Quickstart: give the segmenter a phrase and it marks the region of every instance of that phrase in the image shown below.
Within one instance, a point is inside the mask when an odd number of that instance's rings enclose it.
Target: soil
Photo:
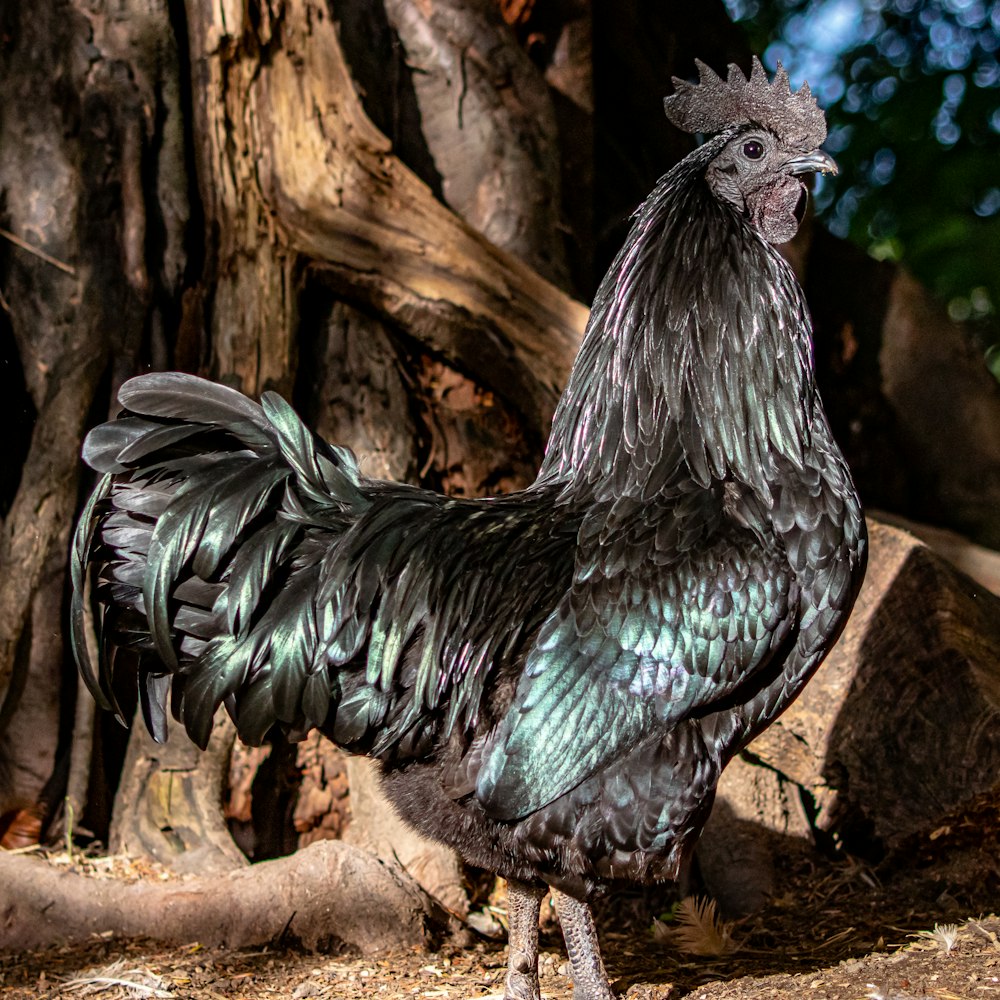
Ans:
[[[995,804],[903,845],[874,865],[849,857],[827,858],[806,850],[789,857],[782,895],[749,919],[707,929],[680,929],[668,888],[616,893],[596,907],[605,956],[616,991],[630,1000],[750,1000],[803,996],[820,1000],[974,1000],[1000,996],[1000,921],[995,914],[1000,891],[1000,825]],[[328,998],[389,1000],[491,998],[502,996],[505,960],[503,943],[483,939],[467,929],[446,940],[437,952],[361,958],[351,954],[313,954],[282,946],[237,952],[204,948],[197,944],[168,950],[154,943],[98,939],[84,947],[55,948],[26,955],[0,956],[0,996],[4,1000],[67,997],[243,1000]],[[570,1000],[571,985],[557,926],[549,913],[543,920],[541,982],[544,1000]],[[713,941],[724,954],[701,956],[683,952],[679,946],[711,948]],[[121,877],[137,877],[133,868]]]

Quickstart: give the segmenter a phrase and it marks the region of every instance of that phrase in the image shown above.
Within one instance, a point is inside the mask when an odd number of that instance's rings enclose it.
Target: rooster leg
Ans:
[[[537,966],[538,960],[538,932],[540,905],[547,890],[547,886],[510,880],[507,887],[507,898],[509,954],[504,1000],[541,1000]]]
[[[596,929],[589,905],[553,889],[553,895],[572,970],[574,1000],[615,1000],[601,956]]]

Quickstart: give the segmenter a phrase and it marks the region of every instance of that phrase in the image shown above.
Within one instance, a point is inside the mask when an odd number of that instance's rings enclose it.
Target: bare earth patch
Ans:
[[[615,893],[597,909],[609,969],[619,993],[633,1000],[755,1000],[777,997],[802,997],[820,1000],[983,1000],[1000,995],[1000,920],[994,914],[1000,882],[997,828],[992,807],[977,814],[975,825],[959,823],[913,843],[871,867],[852,859],[828,860],[806,851],[789,858],[783,893],[758,914],[728,928],[736,950],[721,956],[698,957],[680,952],[669,921],[655,922],[672,904],[667,891]],[[450,1000],[502,995],[505,960],[503,944],[469,938],[469,944],[447,940],[438,951],[362,958],[349,954],[313,954],[282,946],[238,952],[192,945],[168,950],[153,943],[98,939],[86,946],[0,957],[0,995],[6,1000],[90,996],[102,1000],[155,997],[199,1000],[336,998],[340,1000],[434,998]],[[571,986],[556,926],[547,923],[543,932],[542,991],[545,999],[570,1000]],[[137,878],[134,866],[98,862],[102,877]],[[138,877],[164,877],[152,868]]]

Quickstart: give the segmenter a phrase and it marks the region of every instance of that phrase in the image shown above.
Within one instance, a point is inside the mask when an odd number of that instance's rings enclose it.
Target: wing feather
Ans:
[[[632,535],[610,549],[601,573],[584,573],[542,628],[530,652],[512,707],[495,732],[478,780],[477,795],[491,814],[506,820],[521,818],[557,799],[604,766],[626,754],[648,737],[729,696],[756,677],[790,637],[796,615],[797,589],[787,570],[784,553],[778,545],[766,546],[748,530],[725,523],[720,529],[710,509],[686,499],[645,517],[645,530],[637,533],[635,516],[622,517]],[[653,548],[657,535],[673,539],[689,536],[686,549],[677,550],[674,565],[661,566],[650,560],[638,572],[622,570],[631,547]],[[728,594],[739,592],[756,634],[746,642],[723,639],[741,618]],[[695,544],[698,528],[690,523],[665,531],[657,522],[660,516],[701,521],[702,544]],[[656,635],[646,633],[649,622],[655,622]]]

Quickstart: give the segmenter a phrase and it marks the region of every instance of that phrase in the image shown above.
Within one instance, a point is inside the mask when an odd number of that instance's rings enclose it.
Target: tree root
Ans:
[[[291,856],[211,877],[194,877],[176,881],[127,883],[60,869],[36,857],[0,853],[0,951],[25,951],[52,945],[84,942],[96,934],[149,938],[172,944],[193,942],[237,948],[291,940],[311,949],[322,949],[339,942],[367,953],[427,947],[439,916],[432,902],[407,875],[358,849],[338,841],[320,841]]]
[[[258,318],[263,342],[272,343],[284,321],[282,337],[291,341],[290,323],[275,316],[274,304],[294,280],[289,262],[297,255],[348,303],[372,311],[503,396],[535,426],[547,427],[577,351],[588,311],[512,255],[497,248],[437,200],[431,190],[392,154],[392,144],[367,118],[343,57],[335,24],[317,0],[281,4],[281,46],[272,45],[274,25],[221,22],[221,8],[207,7],[189,23],[192,64],[205,87],[235,97],[196,108],[195,130],[205,143],[198,153],[199,163],[213,166],[212,186],[203,193],[211,216],[221,220],[224,235],[234,219],[245,220],[230,237],[239,239],[265,218],[273,228],[274,257],[232,291],[232,306],[226,317],[255,315],[246,298],[263,289]],[[257,343],[253,331],[245,330],[216,359],[220,370],[241,373],[246,391],[281,384],[282,371],[243,372],[248,343]],[[257,37],[257,44],[228,51],[219,38]]]

